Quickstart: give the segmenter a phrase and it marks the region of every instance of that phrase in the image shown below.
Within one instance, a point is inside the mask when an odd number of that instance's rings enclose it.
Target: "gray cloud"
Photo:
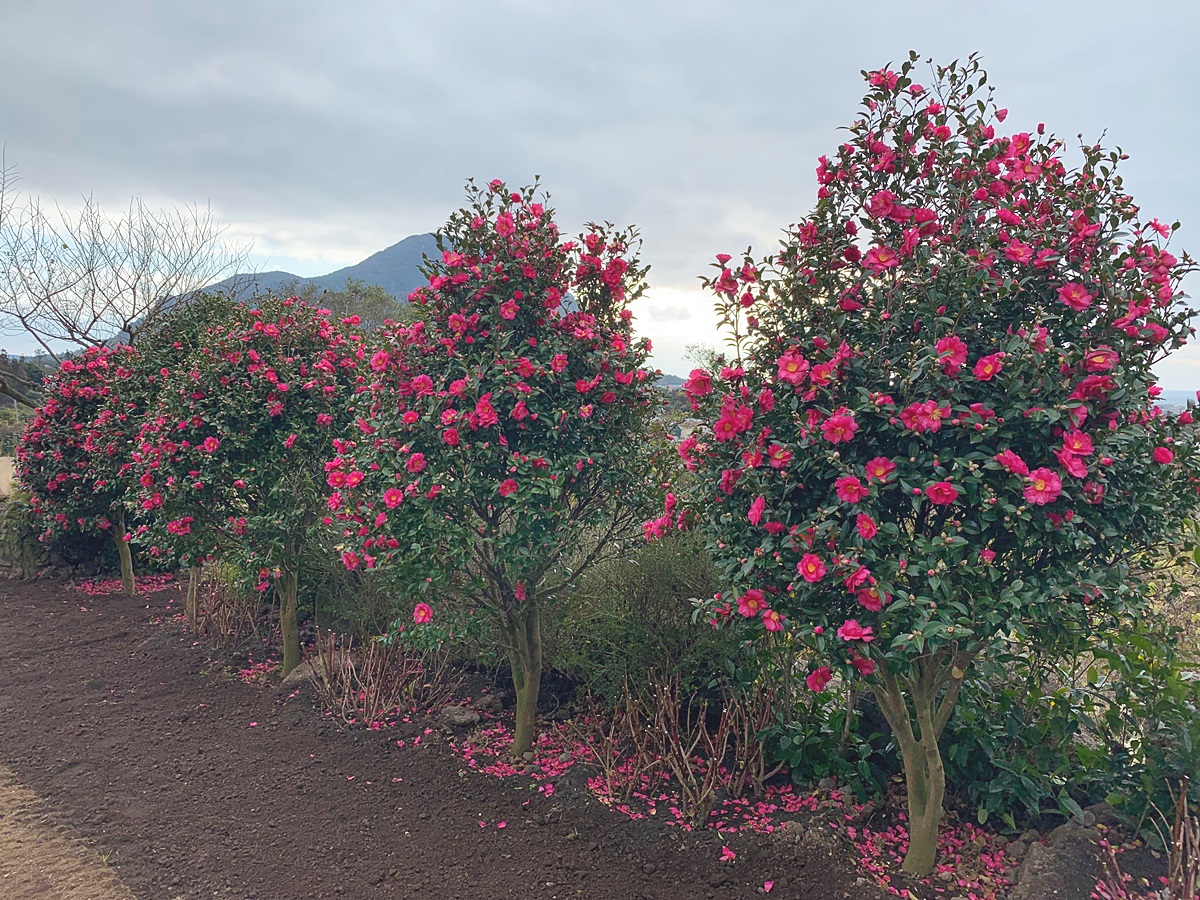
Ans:
[[[903,57],[911,47],[943,61],[980,50],[1015,128],[1046,121],[1061,136],[1102,134],[1131,153],[1125,180],[1144,209],[1187,225],[1181,237],[1200,230],[1200,180],[1192,161],[1197,134],[1191,60],[1200,11],[1186,0],[1159,3],[1152,17],[1123,2],[1006,2],[1002,7],[935,0],[819,7],[782,0],[750,4],[613,0],[600,6],[535,0],[329,4],[318,0],[213,0],[197,5],[128,0],[47,0],[6,9],[0,44],[0,135],[30,190],[55,199],[93,192],[104,203],[123,204],[132,194],[162,203],[211,202],[236,235],[254,238],[258,251],[309,275],[355,261],[409,234],[436,228],[460,202],[466,177],[525,183],[540,173],[567,228],[595,218],[641,226],[653,284],[670,298],[649,297],[641,318],[652,337],[655,322],[695,329],[695,341],[713,341],[708,302],[695,285],[716,252],[767,251],[813,201],[815,158],[835,147],[862,94],[858,71]],[[1163,366],[1164,377],[1193,380],[1194,365]]]

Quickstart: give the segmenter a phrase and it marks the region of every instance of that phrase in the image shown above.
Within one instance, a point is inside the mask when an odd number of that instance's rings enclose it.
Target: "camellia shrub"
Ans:
[[[139,406],[128,397],[126,387],[132,380],[135,353],[130,346],[90,348],[76,359],[66,359],[47,385],[47,398],[34,415],[17,449],[17,474],[30,493],[29,506],[45,526],[41,536],[44,542],[79,535],[111,534],[119,556],[123,591],[132,595],[135,590],[133,562],[127,534],[123,501],[131,486],[130,468],[132,444],[140,419]]]
[[[781,251],[760,262],[721,257],[709,282],[734,358],[720,373],[693,372],[685,388],[707,417],[710,431],[682,442],[679,449],[703,488],[694,503],[733,593],[713,602],[715,618],[791,636],[819,659],[806,678],[812,691],[823,691],[835,671],[870,688],[902,751],[911,835],[903,870],[922,875],[932,870],[946,783],[939,742],[970,667],[1001,636],[1034,644],[1071,630],[1090,630],[1147,604],[1145,588],[1130,572],[1146,552],[1172,541],[1197,504],[1196,449],[1191,412],[1171,418],[1156,409],[1153,366],[1191,333],[1178,282],[1193,264],[1166,249],[1174,227],[1144,219],[1115,173],[1122,154],[1083,145],[1081,162],[1068,169],[1063,142],[1042,131],[1007,133],[977,61],[937,69],[928,88],[914,83],[915,55],[899,69],[866,73],[870,91],[842,146],[817,166],[818,200],[812,213],[787,231]]]
[[[436,615],[436,596],[460,595],[491,614],[511,663],[516,699],[515,754],[531,747],[542,666],[541,605],[567,591],[583,572],[604,558],[625,552],[622,541],[635,534],[651,487],[647,425],[654,404],[651,374],[644,367],[650,344],[632,339],[629,304],[642,290],[644,271],[637,259],[635,233],[593,226],[577,241],[564,240],[535,187],[511,192],[497,180],[484,189],[468,186],[469,206],[453,214],[437,236],[442,258],[425,262],[429,284],[408,298],[423,307],[426,321],[392,329],[369,360],[372,384],[358,395],[355,433],[343,439],[328,466],[329,505],[346,521],[345,565],[401,571],[413,586],[430,594],[413,611],[418,623]]]
[[[323,463],[332,452],[332,440],[349,425],[347,400],[363,368],[361,334],[330,322],[325,313],[295,301],[266,298],[257,309],[237,307],[202,331],[190,356],[164,374],[156,406],[146,415],[137,450],[137,503],[147,521],[137,536],[155,554],[168,554],[187,567],[212,556],[257,574],[261,591],[273,585],[279,600],[285,674],[298,664],[300,648],[297,621],[298,573],[302,549],[321,532],[325,498]]]

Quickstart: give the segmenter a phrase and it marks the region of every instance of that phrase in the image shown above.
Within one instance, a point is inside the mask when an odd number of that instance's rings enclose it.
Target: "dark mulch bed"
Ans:
[[[176,628],[151,624],[179,594],[172,591],[141,597],[85,596],[63,581],[5,585],[0,598],[0,760],[102,854],[141,898],[484,898],[738,898],[762,896],[764,879],[775,881],[771,897],[835,900],[886,896],[863,880],[849,856],[819,842],[743,836],[735,866],[719,864],[721,840],[714,832],[687,833],[651,822],[629,822],[567,784],[548,799],[520,779],[495,779],[464,769],[436,728],[416,749],[395,747],[396,732],[347,729],[322,716],[308,689],[295,694],[238,682]]]

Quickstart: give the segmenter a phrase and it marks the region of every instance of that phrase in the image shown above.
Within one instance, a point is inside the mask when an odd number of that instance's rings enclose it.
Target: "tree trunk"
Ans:
[[[936,862],[938,831],[943,812],[945,789],[945,771],[939,748],[940,733],[956,700],[962,674],[961,669],[955,668],[949,680],[945,676],[950,672],[939,661],[927,660],[918,677],[903,681],[909,695],[907,701],[895,674],[884,671],[872,689],[879,705],[895,736],[903,758],[908,802],[909,845],[901,871],[912,877],[925,877],[933,871]],[[939,694],[944,688],[947,692],[939,704]]]
[[[516,721],[512,755],[518,757],[531,750],[536,734],[536,716],[543,662],[539,610],[535,600],[531,599],[524,602],[520,608],[507,614],[504,629],[509,639],[509,654],[516,699]]]
[[[187,594],[185,604],[185,610],[190,627],[195,631],[198,627],[198,597],[201,583],[202,569],[200,565],[190,567]]]
[[[283,654],[282,667],[282,674],[287,675],[300,663],[300,648],[297,618],[298,592],[298,574],[294,571],[284,570],[281,574],[276,588],[280,603],[280,621]]]
[[[118,513],[114,533],[114,537],[119,558],[121,578],[123,592],[127,595],[132,596],[136,594],[136,585],[131,552],[126,531],[124,511],[122,510]]]
[[[936,860],[939,824],[942,817],[945,791],[945,773],[936,739],[929,741],[923,740],[918,743],[915,753],[904,753],[904,763],[908,801],[909,846],[901,869],[907,876],[924,877],[933,871]]]

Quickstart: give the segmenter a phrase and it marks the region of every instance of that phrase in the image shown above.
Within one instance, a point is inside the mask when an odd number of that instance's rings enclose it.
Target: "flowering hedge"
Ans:
[[[301,549],[320,530],[324,498],[322,463],[332,451],[332,439],[349,425],[346,398],[359,380],[363,357],[360,333],[328,322],[325,310],[314,310],[294,300],[267,299],[256,309],[236,307],[202,331],[192,354],[164,374],[157,403],[142,425],[137,452],[137,502],[145,520],[137,536],[153,554],[171,554],[187,567],[215,554],[258,574],[259,589],[266,590],[273,581],[280,601],[285,673],[299,663],[299,643],[296,616],[298,562]]]
[[[577,241],[565,241],[534,187],[515,192],[494,181],[485,189],[468,187],[470,206],[453,214],[437,238],[442,258],[426,261],[428,284],[408,299],[425,307],[426,321],[393,329],[369,360],[372,382],[359,396],[356,436],[338,442],[338,455],[328,463],[329,504],[348,525],[343,561],[349,568],[402,567],[424,591],[463,593],[492,611],[512,662],[517,701],[516,753],[531,746],[541,667],[540,604],[557,596],[587,567],[620,547],[614,541],[638,523],[640,499],[650,487],[645,432],[653,401],[652,379],[644,367],[650,344],[632,339],[629,302],[640,293],[645,270],[638,264],[634,232],[593,226]],[[432,616],[437,604],[416,607],[419,618]]]
[[[127,387],[133,378],[134,352],[130,346],[90,348],[77,359],[67,359],[46,385],[47,400],[36,411],[17,449],[17,476],[30,492],[30,505],[44,525],[43,541],[75,534],[92,535],[103,533],[112,535],[120,557],[123,588],[129,595],[135,591],[133,568],[126,532],[123,501],[130,487],[130,453],[140,414],[137,404],[128,397]]]
[[[1130,569],[1143,554],[1172,539],[1197,502],[1196,445],[1191,413],[1172,419],[1156,408],[1153,365],[1191,333],[1178,282],[1193,264],[1166,249],[1174,228],[1143,219],[1115,172],[1122,155],[1084,145],[1080,165],[1067,169],[1062,142],[1042,132],[1000,132],[1007,111],[996,107],[977,62],[940,68],[928,90],[913,82],[914,56],[899,69],[871,72],[862,111],[835,155],[820,159],[816,209],[788,232],[781,251],[762,262],[718,256],[717,275],[708,280],[736,357],[721,373],[693,372],[684,388],[708,416],[711,432],[682,442],[679,451],[707,493],[693,499],[735,593],[713,603],[715,617],[787,634],[811,647],[818,661],[807,678],[811,690],[822,691],[834,675],[867,681],[896,736],[906,769],[912,834],[905,870],[925,874],[933,864],[945,782],[938,742],[971,661],[1001,635],[1037,642],[1142,607],[1145,594]]]

